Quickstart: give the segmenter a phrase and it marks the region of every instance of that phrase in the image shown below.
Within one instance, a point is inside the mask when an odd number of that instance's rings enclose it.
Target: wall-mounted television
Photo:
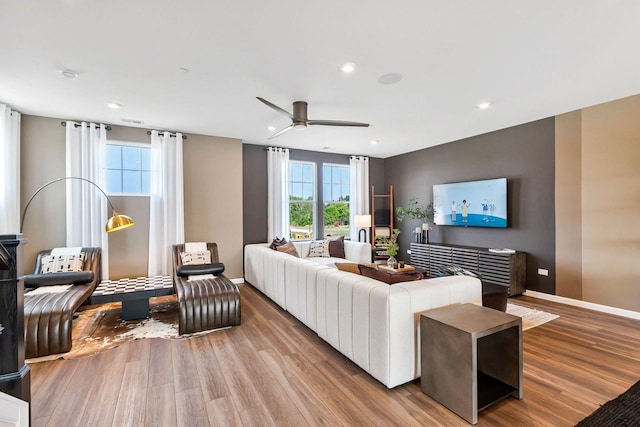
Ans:
[[[507,178],[502,178],[476,181],[441,184],[433,185],[433,199],[435,211],[434,222],[438,225],[507,228]]]

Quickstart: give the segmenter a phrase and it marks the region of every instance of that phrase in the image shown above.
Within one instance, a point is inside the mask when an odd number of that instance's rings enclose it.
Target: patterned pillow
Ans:
[[[284,237],[280,239],[277,237],[275,237],[271,243],[269,247],[270,248],[274,250],[279,246],[281,246],[287,243],[287,241]]]
[[[55,255],[47,255],[42,257],[41,262],[41,273],[71,272],[82,271],[84,262],[84,252],[77,253],[79,254]]]
[[[204,251],[192,252],[181,252],[180,254],[181,260],[183,265],[192,265],[211,264],[211,254],[209,250]]]
[[[299,257],[299,255],[296,248],[292,242],[289,242],[282,245],[276,247],[277,251],[286,253],[292,255],[296,257]]]
[[[316,240],[310,242],[310,248],[309,252],[308,257],[330,257],[329,250],[329,240]]]

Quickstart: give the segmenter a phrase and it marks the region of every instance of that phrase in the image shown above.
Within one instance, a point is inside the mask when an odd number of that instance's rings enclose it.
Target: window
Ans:
[[[111,142],[106,145],[106,191],[110,194],[139,194],[148,195],[150,191],[151,161],[151,150],[148,145],[129,143],[115,143]]]
[[[290,161],[289,178],[289,207],[290,219],[290,240],[306,240],[315,238],[316,199],[315,194],[315,163],[294,161]]]
[[[323,215],[324,237],[350,236],[350,227],[349,222],[350,218],[349,203],[350,182],[349,171],[349,167],[345,165],[341,165],[323,164]]]

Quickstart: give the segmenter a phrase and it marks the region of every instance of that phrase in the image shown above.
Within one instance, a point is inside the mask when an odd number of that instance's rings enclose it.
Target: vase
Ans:
[[[397,265],[398,261],[397,260],[394,256],[390,256],[387,260],[387,266],[391,268],[396,268],[393,266]]]

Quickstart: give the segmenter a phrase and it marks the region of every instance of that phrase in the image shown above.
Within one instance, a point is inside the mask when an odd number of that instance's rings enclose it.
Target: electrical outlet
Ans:
[[[538,268],[538,274],[542,276],[548,276],[549,274],[548,270],[546,269]]]
[[[406,253],[410,255],[411,254],[411,250],[409,248],[408,250],[407,248]]]

